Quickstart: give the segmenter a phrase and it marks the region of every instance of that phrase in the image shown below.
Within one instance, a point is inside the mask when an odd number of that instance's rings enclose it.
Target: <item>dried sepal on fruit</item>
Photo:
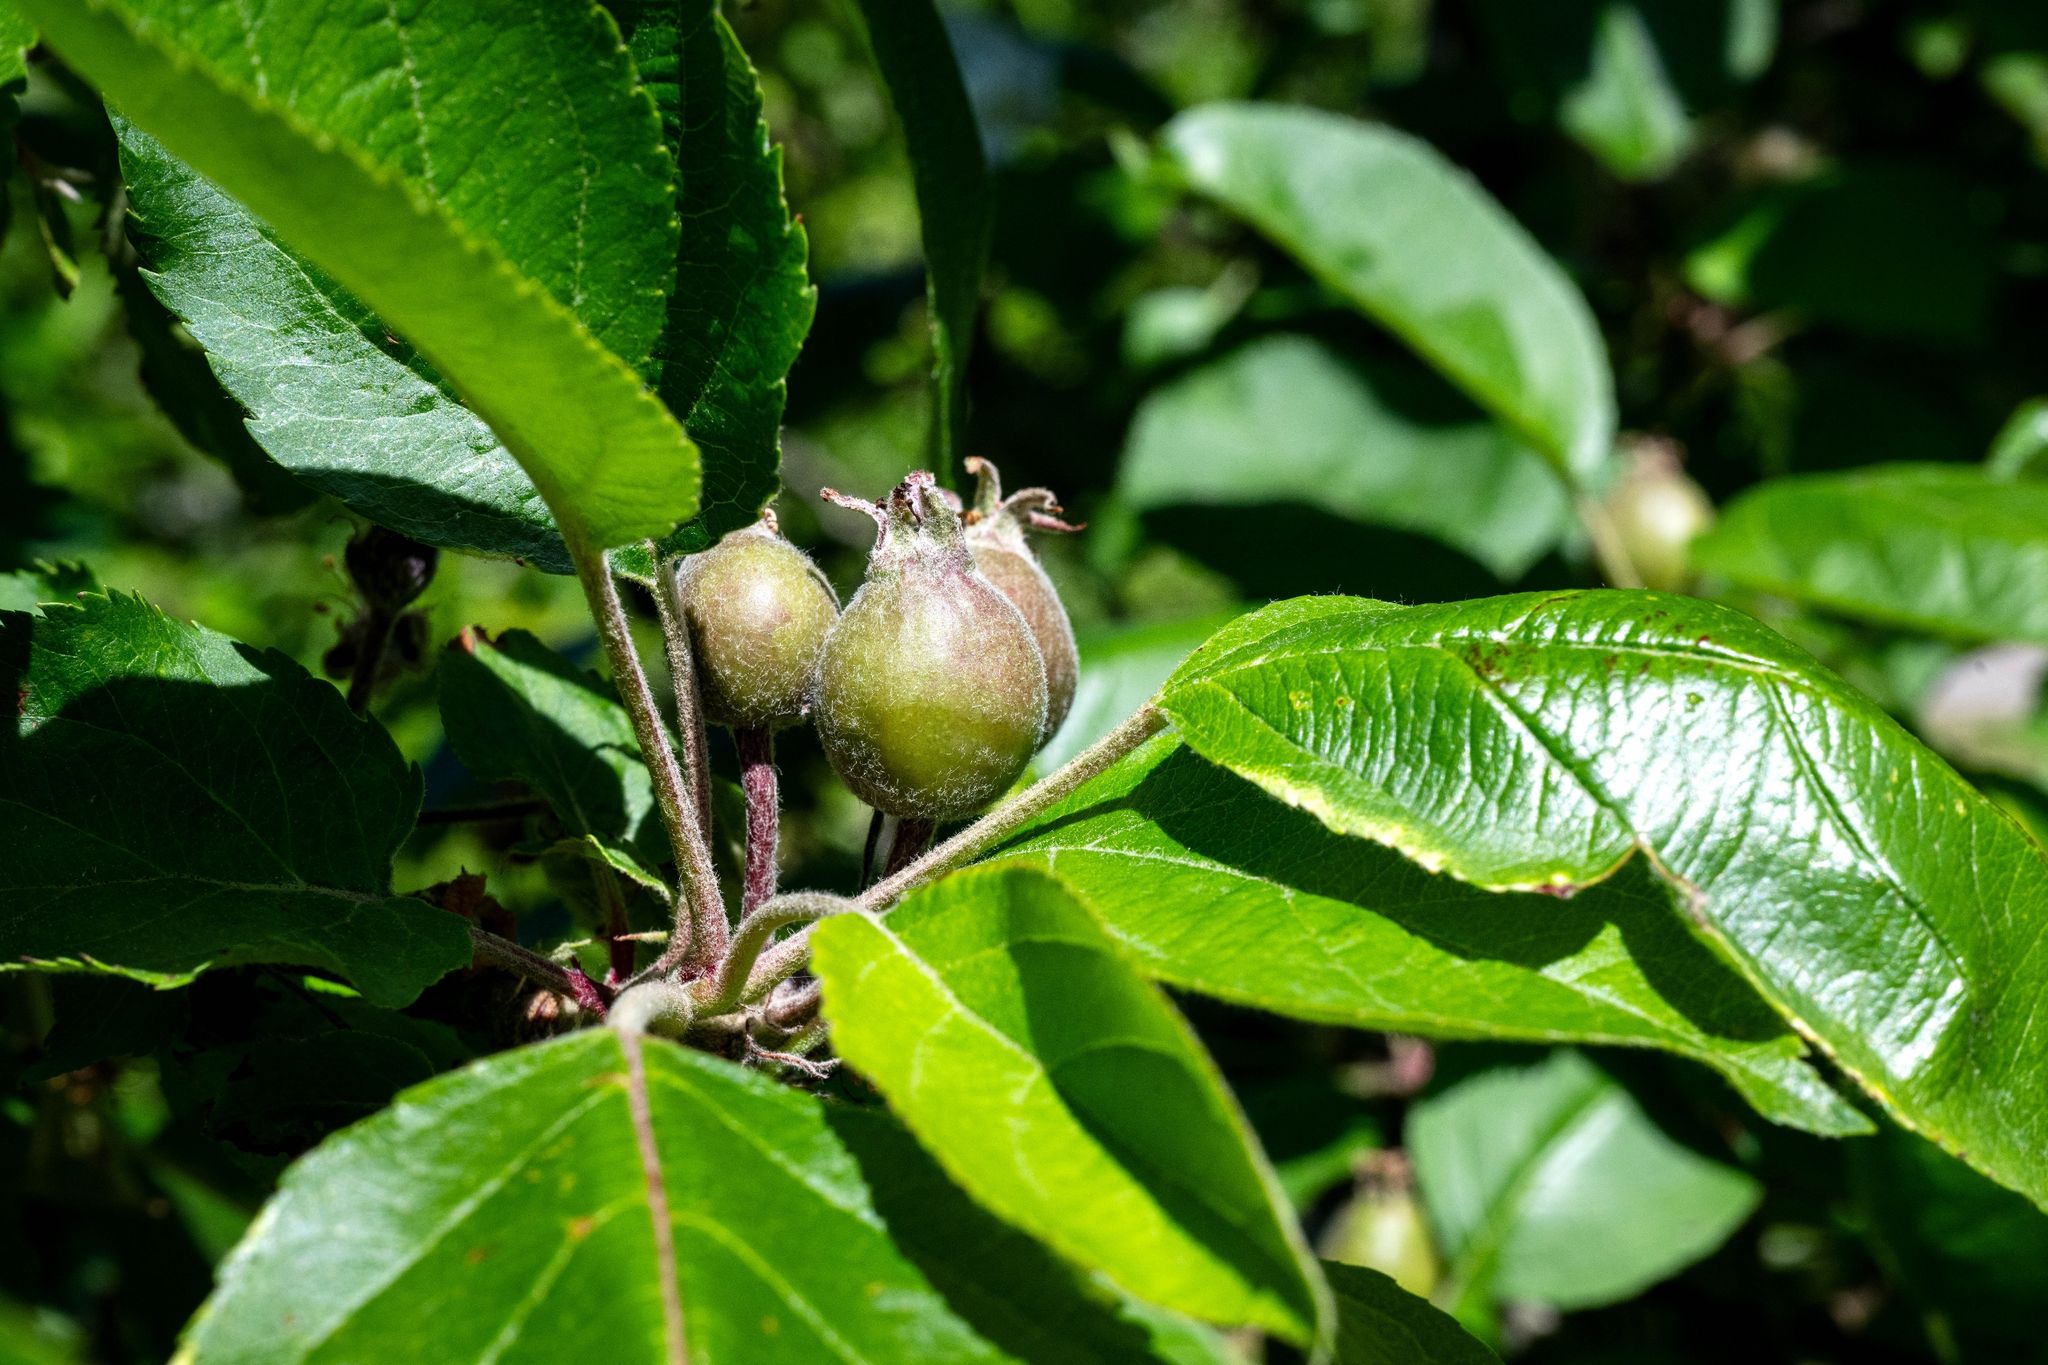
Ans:
[[[964,514],[967,542],[976,568],[1015,604],[1031,629],[1045,665],[1048,690],[1048,709],[1041,742],[1056,733],[1070,711],[1078,679],[1079,655],[1071,624],[1061,599],[1028,542],[1027,531],[1073,533],[1085,528],[1060,519],[1063,510],[1050,490],[1039,487],[1025,488],[1005,498],[996,465],[979,457],[969,457],[965,468],[978,479],[973,505]]]
[[[1043,735],[1047,706],[1046,668],[1030,626],[1015,604],[978,571],[969,552],[960,516],[928,473],[910,474],[883,503],[869,503],[825,490],[827,500],[868,513],[879,528],[866,579],[831,630],[821,666],[813,716],[827,757],[855,794],[879,811],[907,820],[938,821],[972,814],[1006,790],[1022,772]]]

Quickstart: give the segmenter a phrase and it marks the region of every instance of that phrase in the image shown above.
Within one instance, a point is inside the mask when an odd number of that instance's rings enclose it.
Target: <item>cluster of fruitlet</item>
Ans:
[[[816,724],[827,758],[855,795],[898,824],[897,857],[919,852],[939,822],[971,815],[1008,790],[1064,718],[1073,700],[1079,658],[1064,607],[1025,539],[1027,530],[1071,531],[1051,493],[1034,487],[1003,498],[996,470],[986,461],[970,460],[979,487],[969,508],[924,472],[911,473],[885,500],[870,503],[825,489],[826,500],[870,514],[878,528],[864,583],[844,608],[808,556],[782,538],[772,515],[677,565],[677,599],[688,626],[705,717],[734,730],[745,769],[773,760],[767,734],[809,719]],[[769,883],[746,888],[750,905],[773,891]]]

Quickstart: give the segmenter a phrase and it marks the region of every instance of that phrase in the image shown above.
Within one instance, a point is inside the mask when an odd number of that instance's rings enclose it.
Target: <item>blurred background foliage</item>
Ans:
[[[1593,305],[1615,370],[1625,440],[1672,456],[1718,503],[1769,477],[1898,461],[2028,463],[2047,445],[2048,328],[2048,5],[2005,0],[957,0],[945,10],[995,174],[995,245],[972,367],[968,449],[1059,495],[1089,533],[1041,547],[1073,613],[1087,661],[1075,716],[1041,761],[1055,764],[1134,705],[1233,607],[1328,590],[1418,602],[1593,580],[1568,508],[1526,450],[1288,258],[1156,172],[1148,136],[1177,109],[1220,98],[1309,104],[1406,128],[1470,172],[1565,267]],[[1305,1027],[1190,1002],[1326,1253],[1380,1265],[1529,1362],[2048,1360],[2035,1310],[2048,1294],[2048,1218],[1903,1132],[1833,1146],[1760,1123],[1696,1069],[1672,1060],[1440,1046]],[[254,970],[159,995],[113,980],[7,978],[0,992],[0,1361],[163,1359],[221,1256],[289,1158],[419,1079],[521,1035],[520,1002],[499,982],[451,979],[399,1015],[297,973]],[[0,259],[0,609],[70,588],[37,562],[82,561],[95,579],[319,670],[358,607],[337,559],[355,524],[262,459],[185,339],[137,284],[103,112],[60,68],[39,60],[20,94]],[[816,501],[821,485],[879,494],[923,449],[929,362],[919,232],[907,161],[851,4],[756,0],[729,15],[759,70],[821,292],[815,329],[790,382],[782,524],[850,592],[871,530]],[[1761,601],[1747,603],[1855,680],[2037,823],[2048,782],[2042,651],[2022,647],[1971,694],[1956,647]],[[426,773],[429,808],[493,799],[449,752],[434,705],[433,653],[465,627],[523,628],[585,663],[597,653],[575,585],[513,564],[444,554],[415,652],[378,713]],[[517,824],[428,825],[409,848],[402,885],[426,887],[490,865],[489,894],[533,936],[568,931],[575,876],[520,846]],[[850,883],[866,821],[804,737],[784,746],[788,859],[814,884]],[[1603,1147],[1559,1151],[1575,1115],[1608,1114]]]

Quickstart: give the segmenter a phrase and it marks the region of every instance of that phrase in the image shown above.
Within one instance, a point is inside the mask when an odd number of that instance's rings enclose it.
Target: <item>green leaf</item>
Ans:
[[[1161,703],[1191,748],[1314,814],[1333,830],[1382,841],[1428,866],[1490,888],[1548,887],[1560,895],[1606,880],[1640,851],[1682,894],[1691,920],[1790,1020],[1902,1120],[2038,1202],[2048,1200],[2048,1109],[2031,1101],[2048,1069],[2048,1034],[2033,1027],[2045,969],[2032,949],[2048,928],[2048,856],[2017,825],[1870,702],[1774,633],[1725,607],[1652,593],[1595,590],[1416,608],[1335,597],[1284,602],[1227,627],[1166,685]]]
[[[1551,111],[1562,128],[1622,179],[1642,181],[1664,178],[1695,143],[1694,114],[1722,104],[1768,65],[1776,40],[1776,0],[1555,0],[1540,7],[1490,0],[1477,8],[1516,110],[1531,105]]]
[[[847,915],[820,925],[813,952],[837,1051],[870,1079],[955,1180],[991,1211],[1143,1300],[1222,1323],[1257,1325],[1303,1343],[1327,1331],[1327,1299],[1279,1189],[1211,1063],[1166,1000],[1136,974],[1065,885],[1031,868],[989,868],[960,873],[908,899],[884,921]]]
[[[1681,97],[1672,83],[1654,37],[1641,11],[1630,4],[1604,6],[1596,22],[1585,81],[1567,93],[1560,108],[1560,124],[1623,179],[1652,180],[1666,176],[1692,145],[1693,127]]]
[[[472,651],[449,650],[437,669],[441,716],[449,741],[468,770],[487,781],[524,781],[540,795],[572,834],[589,837],[644,878],[655,878],[666,857],[666,843],[647,770],[626,711],[605,683],[551,650],[528,632],[515,630]]]
[[[1995,438],[1985,462],[1986,473],[1992,478],[2004,480],[2031,479],[2048,479],[2048,398],[2029,399],[2017,407]]]
[[[1978,466],[1890,465],[1836,474],[1772,480],[1737,499],[1691,550],[1697,566],[1739,584],[1840,613],[1965,641],[2015,640],[2048,643],[2048,481],[2002,481]]]
[[[965,383],[992,231],[994,197],[978,127],[947,32],[931,0],[858,0],[878,67],[904,133],[922,225],[934,359],[934,404],[928,458],[944,480],[958,478],[966,420]]]
[[[1737,974],[1686,930],[1678,897],[1643,868],[1632,867],[1566,901],[1533,893],[1494,893],[1427,872],[1388,848],[1331,833],[1309,814],[1257,796],[1240,778],[1205,763],[1170,736],[1162,736],[1043,816],[1000,855],[1041,861],[1081,894],[1146,973],[1172,986],[1307,1020],[1438,1037],[1573,1041],[1659,1048],[1713,1066],[1765,1117],[1831,1135],[1869,1129],[1803,1060],[1804,1046]]]
[[[128,330],[140,353],[139,378],[158,407],[190,445],[227,467],[256,510],[267,513],[285,513],[308,505],[319,495],[280,466],[251,435],[242,406],[226,392],[209,365],[204,350],[186,334],[176,318],[152,292],[138,267],[122,262],[114,266],[114,282]]]
[[[170,619],[137,597],[86,595],[77,606],[52,606],[41,616],[0,616],[0,669],[18,700],[16,724],[0,732],[0,804],[10,836],[0,844],[0,960],[7,964],[112,972],[163,985],[183,983],[209,967],[251,962],[300,964],[338,973],[377,1003],[398,1006],[471,957],[468,929],[460,917],[390,892],[391,857],[413,827],[421,781],[381,728],[350,713],[336,690],[282,657]]]
[[[1921,1306],[1941,1359],[2031,1360],[2040,1352],[2040,1304],[2048,1298],[2048,1216],[2023,1198],[1988,1181],[1931,1144],[1899,1129],[1887,1127],[1876,1140],[1854,1144],[1848,1151],[1851,1184],[1885,1263],[1902,1294]]]
[[[807,240],[784,200],[781,151],[769,141],[758,77],[714,0],[610,0],[641,75],[661,112],[666,140],[677,157],[683,232],[666,325],[659,343],[660,394],[700,447],[704,466],[702,509],[696,519],[663,542],[664,553],[691,553],[754,521],[779,488],[780,432],[788,373],[812,322],[817,295],[806,274]],[[652,577],[644,551],[636,547],[616,561],[637,577]]]
[[[662,1302],[671,1286],[679,1298],[690,1359],[767,1365],[827,1359],[888,1365],[947,1365],[1006,1360],[1108,1362],[1147,1358],[1144,1326],[971,1206],[884,1115],[832,1106],[700,1053],[598,1029],[495,1056],[406,1092],[392,1108],[332,1138],[292,1168],[250,1236],[222,1268],[216,1293],[191,1326],[179,1358],[196,1364],[328,1360],[583,1360],[596,1331],[608,1360],[633,1365],[670,1361]],[[661,1270],[653,1210],[665,1206],[674,1254],[673,1282]]]
[[[1263,337],[1148,394],[1134,418],[1118,474],[1120,488],[1137,510],[1178,505],[1307,504],[1360,522],[1429,534],[1472,556],[1504,580],[1518,577],[1567,533],[1571,512],[1562,488],[1538,456],[1425,372],[1400,364],[1351,362],[1306,336]]]
[[[380,521],[432,541],[505,552],[500,526],[520,492],[494,432],[569,535],[602,546],[665,533],[697,510],[698,460],[689,438],[622,360],[644,356],[661,322],[660,290],[674,247],[672,186],[651,103],[635,87],[609,22],[585,4],[513,0],[423,9],[409,23],[329,24],[326,10],[273,6],[266,22],[243,28],[243,10],[213,5],[186,16],[175,0],[138,0],[138,11],[107,0],[22,0],[53,46],[105,92],[127,122],[162,145],[127,135],[126,169],[137,210],[157,240],[162,296],[214,356],[225,385],[254,415],[256,437],[292,470]],[[386,326],[418,350],[387,341]]]
[[[0,130],[10,127],[16,119],[18,86],[25,81],[27,75],[26,52],[36,41],[36,29],[14,5],[14,0],[0,0]]]
[[[1560,1051],[1529,1065],[1491,1067],[1415,1103],[1406,1124],[1407,1147],[1438,1244],[1449,1265],[1448,1296],[1461,1314],[1486,1315],[1491,1301],[1526,1301],[1571,1311],[1627,1299],[1718,1249],[1759,1203],[1762,1189],[1749,1175],[1695,1151],[1665,1133],[1618,1082],[1577,1052]]]
[[[1610,458],[1617,414],[1604,346],[1586,303],[1566,276],[1484,190],[1426,144],[1390,128],[1303,108],[1222,102],[1178,115],[1162,133],[1164,147],[1192,188],[1245,219],[1295,257],[1325,285],[1395,333],[1444,375],[1543,454],[1570,485],[1597,485]]]
[[[1498,1357],[1461,1328],[1457,1322],[1422,1299],[1404,1291],[1388,1276],[1367,1268],[1326,1261],[1322,1264],[1338,1307],[1337,1365],[1498,1365]]]

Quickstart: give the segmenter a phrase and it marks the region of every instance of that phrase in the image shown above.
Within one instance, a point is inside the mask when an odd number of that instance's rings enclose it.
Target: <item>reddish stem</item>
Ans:
[[[890,849],[884,877],[892,876],[919,858],[930,847],[937,828],[935,821],[905,817],[899,819],[895,839]]]
[[[733,732],[741,767],[741,782],[746,804],[746,848],[741,913],[748,914],[775,894],[779,827],[779,796],[772,731],[765,729],[740,728]]]
[[[601,1020],[608,1014],[612,993],[592,978],[578,964],[571,964],[566,970],[572,993],[578,1004]]]

